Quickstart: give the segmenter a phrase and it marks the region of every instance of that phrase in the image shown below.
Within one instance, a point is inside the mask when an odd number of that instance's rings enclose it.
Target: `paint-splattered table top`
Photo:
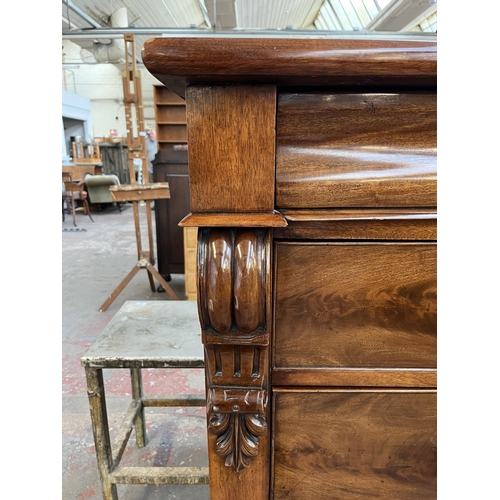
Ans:
[[[196,301],[179,301],[126,301],[81,359],[81,365],[99,368],[158,368],[165,367],[192,368],[203,367],[203,348]]]

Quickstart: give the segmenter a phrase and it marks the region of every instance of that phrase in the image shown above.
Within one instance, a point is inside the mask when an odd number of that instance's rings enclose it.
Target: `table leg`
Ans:
[[[135,424],[136,442],[138,447],[144,447],[146,443],[145,417],[144,412],[144,407],[141,401],[141,409],[140,413],[136,419]],[[142,377],[140,368],[130,368],[132,391],[132,396],[134,400],[141,400],[143,395],[142,384]]]
[[[118,500],[116,485],[110,482],[110,474],[113,464],[105,397],[104,384],[103,380],[102,369],[98,369],[86,367],[87,391],[89,401],[91,418],[95,444],[97,463],[102,486],[103,500]]]

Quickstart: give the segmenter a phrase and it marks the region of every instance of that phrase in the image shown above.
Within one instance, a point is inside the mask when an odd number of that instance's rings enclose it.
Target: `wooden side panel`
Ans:
[[[297,390],[297,392],[278,392],[274,394],[274,499],[356,500],[377,499],[431,500],[437,498],[436,462],[436,393],[428,391],[338,391],[318,392]]]
[[[218,86],[189,87],[186,92],[188,127],[191,212],[272,212],[274,208],[274,186],[276,91],[274,86],[243,86],[230,87]]]
[[[379,367],[436,368],[437,321],[436,286],[436,245],[432,243],[280,243],[276,244],[275,367]]]
[[[383,93],[324,93],[280,94],[278,101],[276,171],[277,207],[282,208],[387,207],[424,207],[437,205],[436,159],[437,135],[436,92],[404,93]]]

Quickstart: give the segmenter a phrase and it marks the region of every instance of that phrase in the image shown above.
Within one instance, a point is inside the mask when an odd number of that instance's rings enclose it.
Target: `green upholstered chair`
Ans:
[[[116,175],[111,174],[107,175],[86,175],[84,179],[89,198],[90,203],[98,205],[100,210],[102,210],[102,205],[107,204],[111,204],[115,201],[113,201],[109,187],[113,185],[120,185],[119,179]],[[121,211],[121,204],[117,202],[118,209]]]

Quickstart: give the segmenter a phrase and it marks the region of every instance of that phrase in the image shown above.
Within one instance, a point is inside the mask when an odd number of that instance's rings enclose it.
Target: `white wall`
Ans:
[[[72,154],[70,143],[70,136],[80,135],[84,141],[90,142],[92,139],[92,124],[90,100],[84,97],[68,91],[62,90],[62,107],[61,111],[62,117],[63,141],[62,148],[62,160],[64,164],[69,161]]]
[[[110,129],[117,129],[119,137],[126,137],[125,113],[123,103],[123,92],[121,72],[114,64],[83,64],[82,54],[80,46],[68,40],[63,40],[63,63],[76,65],[67,70],[62,69],[62,88],[89,99],[92,119],[92,137],[109,137]],[[154,109],[153,86],[160,83],[144,68],[140,67],[144,117],[146,130],[155,126],[154,115]]]

